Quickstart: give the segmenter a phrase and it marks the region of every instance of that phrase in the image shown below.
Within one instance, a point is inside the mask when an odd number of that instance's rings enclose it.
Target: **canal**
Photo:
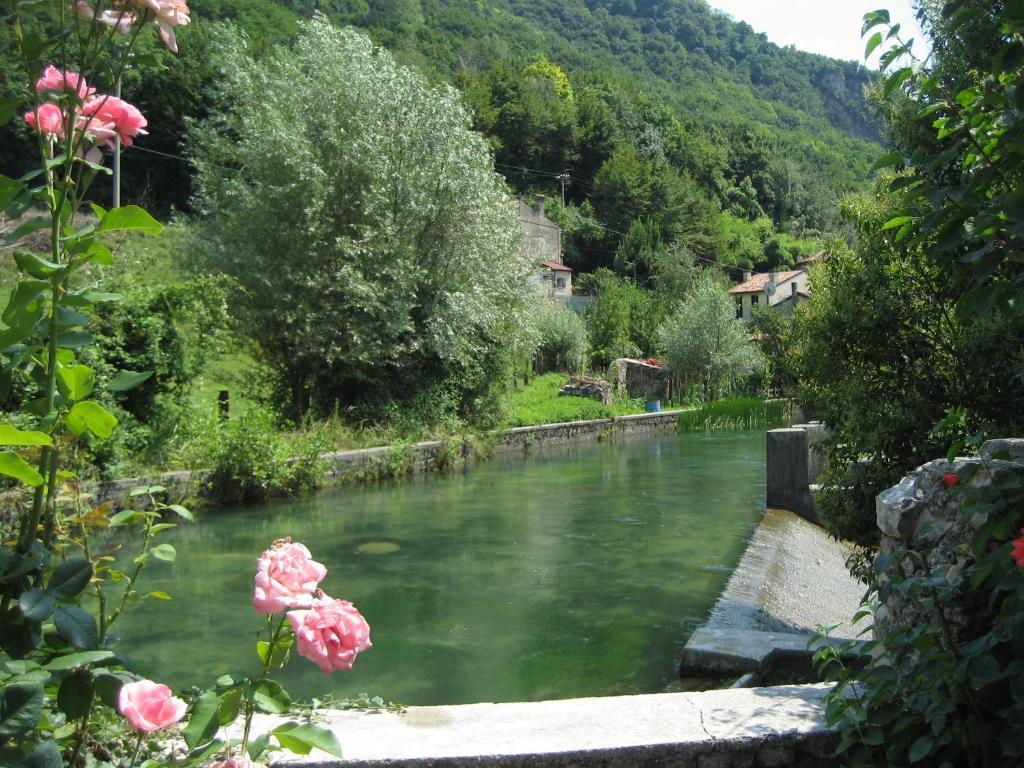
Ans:
[[[328,594],[354,602],[370,623],[374,647],[359,657],[353,670],[327,676],[298,656],[277,677],[293,695],[352,697],[364,692],[408,704],[522,701],[676,690],[678,660],[690,632],[705,619],[764,510],[764,431],[669,434],[541,449],[518,455],[502,455],[468,469],[337,490],[259,506],[206,512],[198,524],[181,526],[163,537],[179,550],[176,563],[152,562],[138,588],[170,593],[172,601],[151,599],[129,610],[118,626],[123,650],[142,674],[177,686],[208,686],[220,674],[253,668],[253,647],[263,620],[249,607],[256,557],[279,536],[303,542],[329,570],[322,587]]]

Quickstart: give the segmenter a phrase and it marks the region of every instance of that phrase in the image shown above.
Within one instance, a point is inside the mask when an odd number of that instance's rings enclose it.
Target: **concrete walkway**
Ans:
[[[824,725],[822,698],[828,687],[816,685],[577,699],[528,703],[411,707],[403,713],[331,712],[322,723],[334,729],[346,755],[342,761],[318,751],[303,757],[291,757],[283,765],[364,768],[383,766],[410,768],[469,766],[533,767],[538,766],[669,766],[676,768],[818,765],[832,753],[835,737]],[[258,716],[254,734],[269,730],[281,719]]]

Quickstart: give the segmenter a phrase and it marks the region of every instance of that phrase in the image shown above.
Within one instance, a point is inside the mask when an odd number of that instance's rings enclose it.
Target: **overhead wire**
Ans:
[[[192,164],[190,160],[181,156],[149,148],[135,144],[131,149],[169,159],[176,160],[188,164]],[[701,256],[693,255],[693,260],[725,270],[730,270],[742,274],[748,271],[743,268],[724,264]],[[557,178],[563,175],[550,172],[498,163],[494,163],[495,167],[521,171],[547,177]],[[626,237],[626,234],[591,220],[587,224],[596,228],[622,237]],[[586,248],[590,251],[607,254],[615,252],[604,249]],[[592,185],[567,175],[566,178],[593,188]],[[223,166],[216,166],[222,170],[238,173],[239,169],[228,168]],[[523,223],[534,223],[525,221],[520,219]]]

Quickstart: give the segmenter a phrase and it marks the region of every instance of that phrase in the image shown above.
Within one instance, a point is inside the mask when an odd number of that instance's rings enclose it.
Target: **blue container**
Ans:
[[[660,400],[655,400],[645,403],[645,411],[649,413],[661,412],[661,404]]]

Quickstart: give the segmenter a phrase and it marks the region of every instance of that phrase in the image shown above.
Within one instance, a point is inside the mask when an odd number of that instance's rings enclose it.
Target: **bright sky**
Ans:
[[[904,40],[915,38],[914,53],[920,57],[926,45],[913,14],[910,0],[708,0],[710,5],[725,12],[738,21],[746,21],[755,31],[765,33],[769,40],[781,46],[792,45],[799,49],[845,60],[855,60],[862,63],[866,41],[859,38],[864,13],[883,8],[889,10],[892,21],[902,23],[900,35]],[[872,55],[868,65],[874,68],[884,46]]]

